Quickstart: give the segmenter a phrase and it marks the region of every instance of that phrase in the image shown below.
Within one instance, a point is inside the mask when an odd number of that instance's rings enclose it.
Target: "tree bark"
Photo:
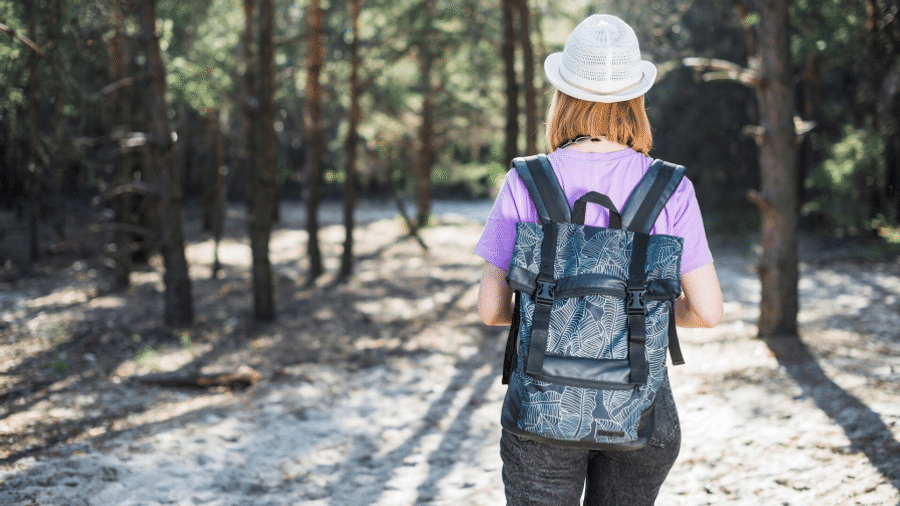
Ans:
[[[307,223],[309,266],[309,282],[313,283],[324,271],[318,237],[318,213],[321,196],[322,164],[325,148],[324,133],[322,129],[321,106],[321,91],[320,74],[324,59],[324,11],[319,0],[311,0],[308,17],[309,23],[309,46],[307,60],[307,72],[305,110],[305,120],[309,141],[307,176]]]
[[[347,159],[344,201],[344,216],[345,238],[340,271],[341,278],[349,278],[352,274],[354,263],[353,254],[354,238],[353,234],[355,226],[354,217],[355,202],[356,198],[358,127],[360,121],[359,86],[359,20],[361,0],[350,0],[349,5],[352,35],[350,43],[350,106],[348,130],[346,142]]]
[[[502,49],[505,72],[506,86],[506,100],[507,104],[506,111],[505,138],[505,156],[504,165],[509,166],[513,157],[518,156],[519,114],[518,96],[519,92],[515,69],[515,0],[502,0],[504,23],[504,35]]]
[[[214,242],[213,262],[211,276],[214,280],[222,269],[219,258],[219,247],[222,235],[224,222],[224,183],[225,175],[223,138],[219,122],[219,115],[216,109],[210,108],[207,112],[207,123],[209,151],[211,155],[208,170],[211,171],[212,185],[211,195],[208,213],[210,213],[210,228],[213,232]]]
[[[883,138],[885,174],[878,182],[877,201],[881,204],[877,209],[874,205],[871,213],[873,217],[880,213],[885,218],[895,224],[900,222],[900,120],[900,62],[896,56],[900,50],[900,19],[896,14],[900,9],[900,0],[866,0],[867,10],[866,67],[865,71],[868,102],[867,109],[874,109],[874,117],[876,132]]]
[[[248,186],[252,184],[253,173],[257,170],[259,141],[257,128],[259,111],[259,105],[255,58],[255,33],[254,0],[243,0],[245,19],[244,31],[242,37],[242,46],[240,67],[243,72],[242,86],[243,96],[241,102],[241,111],[243,115],[244,142],[243,147],[243,160]],[[248,215],[253,212],[252,203],[252,191],[247,194]]]
[[[157,176],[158,196],[159,244],[164,263],[165,300],[164,304],[166,325],[187,325],[193,322],[193,308],[190,279],[185,255],[181,216],[181,192],[174,169],[174,152],[166,98],[165,72],[156,27],[156,0],[142,0],[140,12],[140,39],[144,46],[146,75],[145,99],[148,122],[148,140],[147,144],[151,166]]]
[[[63,98],[61,81],[59,73],[55,73],[49,83],[52,89],[53,101],[50,121],[53,133],[51,160],[54,198],[54,229],[58,239],[65,239],[66,235],[65,226],[66,214],[64,178],[66,165],[61,158],[64,132],[63,115]],[[62,68],[59,46],[62,40],[62,30],[63,4],[62,0],[49,0],[46,19],[46,52],[48,63],[51,68]]]
[[[110,64],[110,82],[117,82],[127,77],[126,56],[123,13],[118,9],[114,9],[114,20],[115,31],[108,45]],[[114,283],[117,288],[127,288],[130,284],[130,274],[132,266],[132,233],[124,229],[118,230],[113,234],[116,250],[116,265]],[[109,94],[108,101],[111,131],[123,133],[129,130],[130,94],[130,87],[124,86],[116,89]],[[115,137],[111,142],[115,153],[114,158],[113,179],[117,187],[130,183],[132,179],[130,164],[131,154],[120,148],[120,141]],[[114,197],[113,204],[115,222],[119,224],[132,224],[132,215],[133,197],[131,192],[124,192]]]
[[[534,83],[534,75],[535,71],[533,46],[531,39],[531,18],[528,0],[517,0],[517,4],[520,22],[519,36],[522,48],[523,62],[523,82],[525,94],[526,142],[526,153],[530,155],[537,153],[537,139],[538,127],[536,97],[536,91]]]
[[[762,242],[763,250],[758,266],[762,290],[758,326],[759,336],[797,335],[798,289],[797,230],[799,211],[797,191],[798,187],[795,142],[795,129],[793,121],[794,101],[792,86],[793,73],[789,43],[790,29],[788,7],[789,0],[762,0],[760,7],[759,40],[759,83],[756,89],[763,135],[759,141],[762,191],[758,202],[762,217]]]
[[[39,123],[40,97],[38,69],[38,54],[34,51],[29,51],[27,61],[28,79],[25,86],[25,97],[28,105],[27,110],[28,149],[26,161],[26,171],[24,180],[29,200],[29,257],[32,262],[36,261],[40,256],[39,221],[41,210],[40,188],[41,184],[41,168],[38,154],[39,142]],[[35,0],[26,0],[25,5],[25,14],[29,35],[35,39],[36,25],[36,11]]]
[[[433,23],[435,4],[434,0],[424,0],[422,15],[423,27],[419,37],[418,50],[420,81],[420,85],[422,92],[422,100],[421,121],[419,129],[419,150],[415,164],[416,172],[417,223],[419,227],[427,227],[431,212],[431,177],[434,154],[434,90],[432,73],[435,57],[431,39],[433,35]]]
[[[258,95],[259,101],[259,109],[257,127],[259,145],[258,164],[249,171],[250,179],[250,211],[248,217],[252,255],[252,269],[254,289],[254,314],[258,321],[271,321],[275,319],[274,290],[272,268],[269,256],[269,242],[272,229],[276,197],[276,170],[274,116],[274,71],[273,50],[274,0],[260,0],[259,41],[258,45],[260,78]]]

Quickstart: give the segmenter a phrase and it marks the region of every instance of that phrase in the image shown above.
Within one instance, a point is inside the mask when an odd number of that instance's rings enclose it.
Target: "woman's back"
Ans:
[[[621,212],[633,189],[649,168],[652,160],[643,154],[627,148],[610,152],[579,151],[566,148],[556,150],[548,156],[571,208],[578,198],[592,190],[607,195]],[[515,237],[515,222],[539,223],[537,213],[524,185],[514,170],[510,172],[498,197],[481,240],[476,248],[478,254],[503,270],[507,267]],[[712,261],[705,235],[702,218],[692,185],[686,177],[660,214],[651,233],[679,236],[685,239],[685,255],[682,261],[682,272],[687,272]],[[600,206],[588,206],[584,224],[606,227],[608,223],[608,213]]]

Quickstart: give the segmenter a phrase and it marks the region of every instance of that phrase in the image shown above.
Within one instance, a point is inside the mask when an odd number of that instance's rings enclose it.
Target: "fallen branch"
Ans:
[[[201,374],[195,371],[152,374],[134,377],[138,382],[166,387],[183,388],[200,388],[204,389],[220,387],[231,389],[243,389],[258,383],[262,380],[262,376],[251,368],[242,366],[238,371],[231,373],[209,374]]]
[[[414,237],[424,251],[428,252],[428,247],[419,233],[418,227],[406,212],[405,205],[399,195],[395,193],[394,196],[395,203],[399,212],[407,226],[409,232],[409,236]]]
[[[409,231],[409,236],[415,238],[424,251],[428,253],[428,247],[419,233],[419,229],[413,220],[409,217],[404,203],[398,191],[392,178],[389,176],[388,181],[388,185],[394,201],[401,216],[406,224]]]

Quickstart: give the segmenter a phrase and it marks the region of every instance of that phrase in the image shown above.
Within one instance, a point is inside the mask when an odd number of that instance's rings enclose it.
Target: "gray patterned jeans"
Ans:
[[[667,377],[658,393],[653,434],[647,447],[636,451],[600,452],[547,444],[523,438],[504,431],[501,437],[500,451],[503,462],[503,476],[508,506],[577,506],[584,492],[584,506],[653,506],[661,486],[680,452],[681,432],[677,413],[669,382]]]

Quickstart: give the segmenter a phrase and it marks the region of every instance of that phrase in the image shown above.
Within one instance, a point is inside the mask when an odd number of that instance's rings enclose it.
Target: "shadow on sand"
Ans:
[[[792,337],[774,337],[766,340],[768,347],[774,354],[778,362],[803,390],[804,396],[810,397],[817,406],[836,423],[841,426],[851,443],[851,449],[863,453],[882,476],[886,478],[896,490],[900,490],[900,468],[897,457],[900,453],[900,443],[895,439],[891,430],[884,422],[879,414],[839,386],[827,376],[810,350],[800,339]]]

